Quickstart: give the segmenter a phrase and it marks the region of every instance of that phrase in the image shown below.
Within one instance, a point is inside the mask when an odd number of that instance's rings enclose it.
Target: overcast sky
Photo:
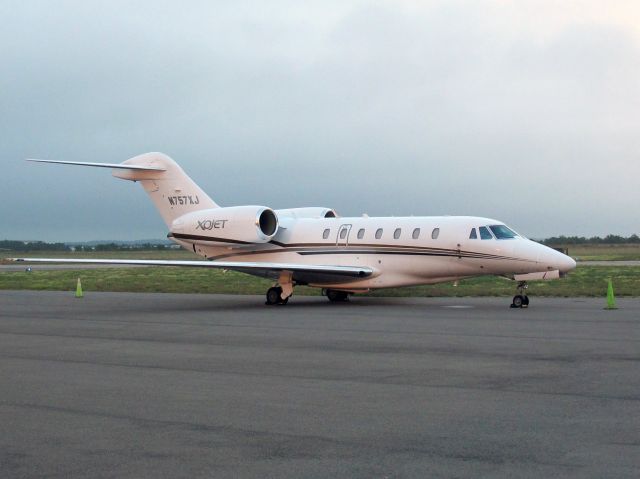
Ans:
[[[161,151],[174,158],[219,205],[260,204],[272,207],[329,206],[342,215],[475,215],[499,218],[526,236],[640,234],[640,3],[633,1],[321,1],[317,2],[109,1],[0,1],[0,158],[4,193],[0,202],[0,239],[86,240],[162,238],[166,228],[139,185],[112,178],[109,170],[26,163],[24,157],[116,163],[146,151]]]

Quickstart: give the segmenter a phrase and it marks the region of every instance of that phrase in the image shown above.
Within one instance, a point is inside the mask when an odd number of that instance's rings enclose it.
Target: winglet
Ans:
[[[150,171],[166,171],[166,169],[162,167],[146,166],[126,164],[118,163],[119,164],[84,162],[62,161],[53,160],[33,159],[26,159],[26,161],[35,162],[46,163],[63,164],[85,166],[127,170]]]

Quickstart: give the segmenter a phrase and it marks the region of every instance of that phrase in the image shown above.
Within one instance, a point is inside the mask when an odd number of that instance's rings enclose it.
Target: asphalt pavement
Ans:
[[[529,309],[509,309],[510,298],[467,299],[357,298],[346,304],[332,304],[320,297],[294,297],[287,306],[266,307],[261,296],[90,293],[80,300],[65,292],[0,291],[0,476],[4,478],[51,477],[131,478],[400,477],[581,478],[640,477],[640,299],[618,300],[618,311],[603,311],[604,299],[533,299]]]

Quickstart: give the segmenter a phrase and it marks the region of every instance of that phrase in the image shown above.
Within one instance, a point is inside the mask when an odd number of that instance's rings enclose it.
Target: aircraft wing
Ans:
[[[237,271],[253,275],[277,279],[281,271],[290,271],[293,275],[293,280],[299,283],[343,283],[350,282],[356,279],[364,279],[374,274],[374,269],[368,267],[294,264],[284,263],[250,262],[201,261],[163,260],[102,259],[22,258],[7,258],[12,261],[23,262],[74,264],[101,264],[157,266],[216,268]]]

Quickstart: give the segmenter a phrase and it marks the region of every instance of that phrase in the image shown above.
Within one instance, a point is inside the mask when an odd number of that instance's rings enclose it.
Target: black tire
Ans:
[[[516,308],[522,308],[524,301],[524,300],[523,296],[519,295],[515,295],[517,296],[514,296],[513,301],[511,307]]]
[[[266,304],[269,305],[275,305],[280,303],[281,301],[281,297],[282,289],[279,287],[272,287],[270,288],[269,288],[266,294]]]
[[[529,303],[529,299],[528,296],[525,295],[523,298],[523,307],[528,307]]]
[[[343,302],[348,300],[348,293],[343,291],[329,289],[325,292],[328,298],[331,302]]]

